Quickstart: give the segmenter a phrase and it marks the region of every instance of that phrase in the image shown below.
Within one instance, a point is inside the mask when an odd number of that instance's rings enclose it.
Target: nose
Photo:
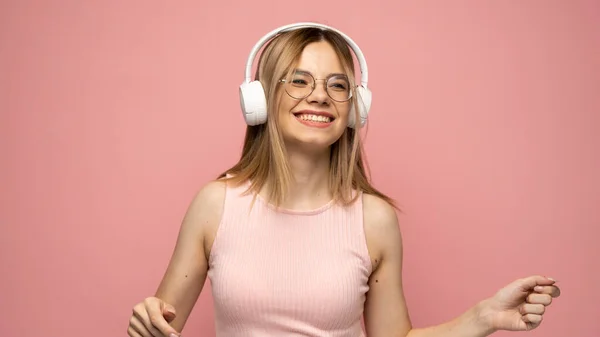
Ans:
[[[329,102],[329,96],[327,92],[327,84],[326,80],[315,80],[315,88],[307,98],[308,103],[328,104]]]

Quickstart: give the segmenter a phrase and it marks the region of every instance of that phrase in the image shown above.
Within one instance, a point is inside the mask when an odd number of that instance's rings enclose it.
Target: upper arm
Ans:
[[[369,285],[370,289],[367,294],[364,313],[365,325],[368,337],[406,336],[412,327],[404,298],[402,279],[402,238],[396,214],[392,206],[383,200],[374,196],[364,194],[364,224],[367,243],[371,257],[374,262],[374,269],[369,279]]]
[[[214,235],[221,219],[225,193],[225,183],[220,181],[213,181],[202,187],[192,200],[182,221],[174,249],[166,271],[159,286],[155,296],[172,305],[176,311],[176,317],[170,324],[178,331],[182,330],[202,290],[206,279],[208,268],[208,256]]]

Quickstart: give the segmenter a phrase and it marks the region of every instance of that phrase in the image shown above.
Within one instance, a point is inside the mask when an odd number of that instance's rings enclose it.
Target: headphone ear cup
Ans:
[[[262,124],[267,121],[267,104],[263,86],[260,81],[254,81],[242,84],[239,89],[240,101],[242,111],[246,124],[252,126]]]
[[[356,89],[357,98],[356,96],[356,103],[358,106],[360,122],[356,124],[355,117],[355,106],[356,105],[352,104],[348,121],[348,127],[353,128],[362,128],[366,124],[369,111],[371,106],[372,98],[372,94],[370,90],[362,86],[358,86]]]

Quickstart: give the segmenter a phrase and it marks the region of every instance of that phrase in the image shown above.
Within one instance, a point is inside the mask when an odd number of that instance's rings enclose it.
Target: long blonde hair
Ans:
[[[353,58],[350,50],[344,39],[334,32],[317,28],[304,28],[280,34],[266,45],[260,57],[255,77],[265,89],[268,121],[264,124],[247,127],[241,157],[235,165],[221,174],[218,178],[232,182],[236,185],[250,182],[249,192],[259,193],[262,187],[268,183],[269,189],[268,200],[278,207],[286,197],[293,178],[287,157],[285,145],[278,124],[278,94],[281,94],[279,80],[289,76],[305,47],[310,43],[326,41],[333,47],[341,61],[350,81],[351,87],[355,87]],[[393,200],[373,187],[368,179],[366,162],[363,158],[363,148],[358,130],[346,128],[339,140],[331,146],[329,183],[329,187],[335,201],[347,205],[355,201],[358,195],[357,191],[378,196],[397,208]],[[355,106],[355,121],[359,121],[356,91],[354,91],[352,101]]]

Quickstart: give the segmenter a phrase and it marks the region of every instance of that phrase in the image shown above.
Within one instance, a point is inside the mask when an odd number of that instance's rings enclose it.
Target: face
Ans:
[[[342,64],[333,48],[328,42],[323,41],[307,45],[300,58],[296,70],[290,80],[280,84],[279,122],[279,126],[287,146],[302,147],[311,151],[320,151],[325,150],[339,139],[347,127],[349,111],[351,106],[351,100],[346,98],[350,89]],[[312,81],[315,89],[310,93]]]

